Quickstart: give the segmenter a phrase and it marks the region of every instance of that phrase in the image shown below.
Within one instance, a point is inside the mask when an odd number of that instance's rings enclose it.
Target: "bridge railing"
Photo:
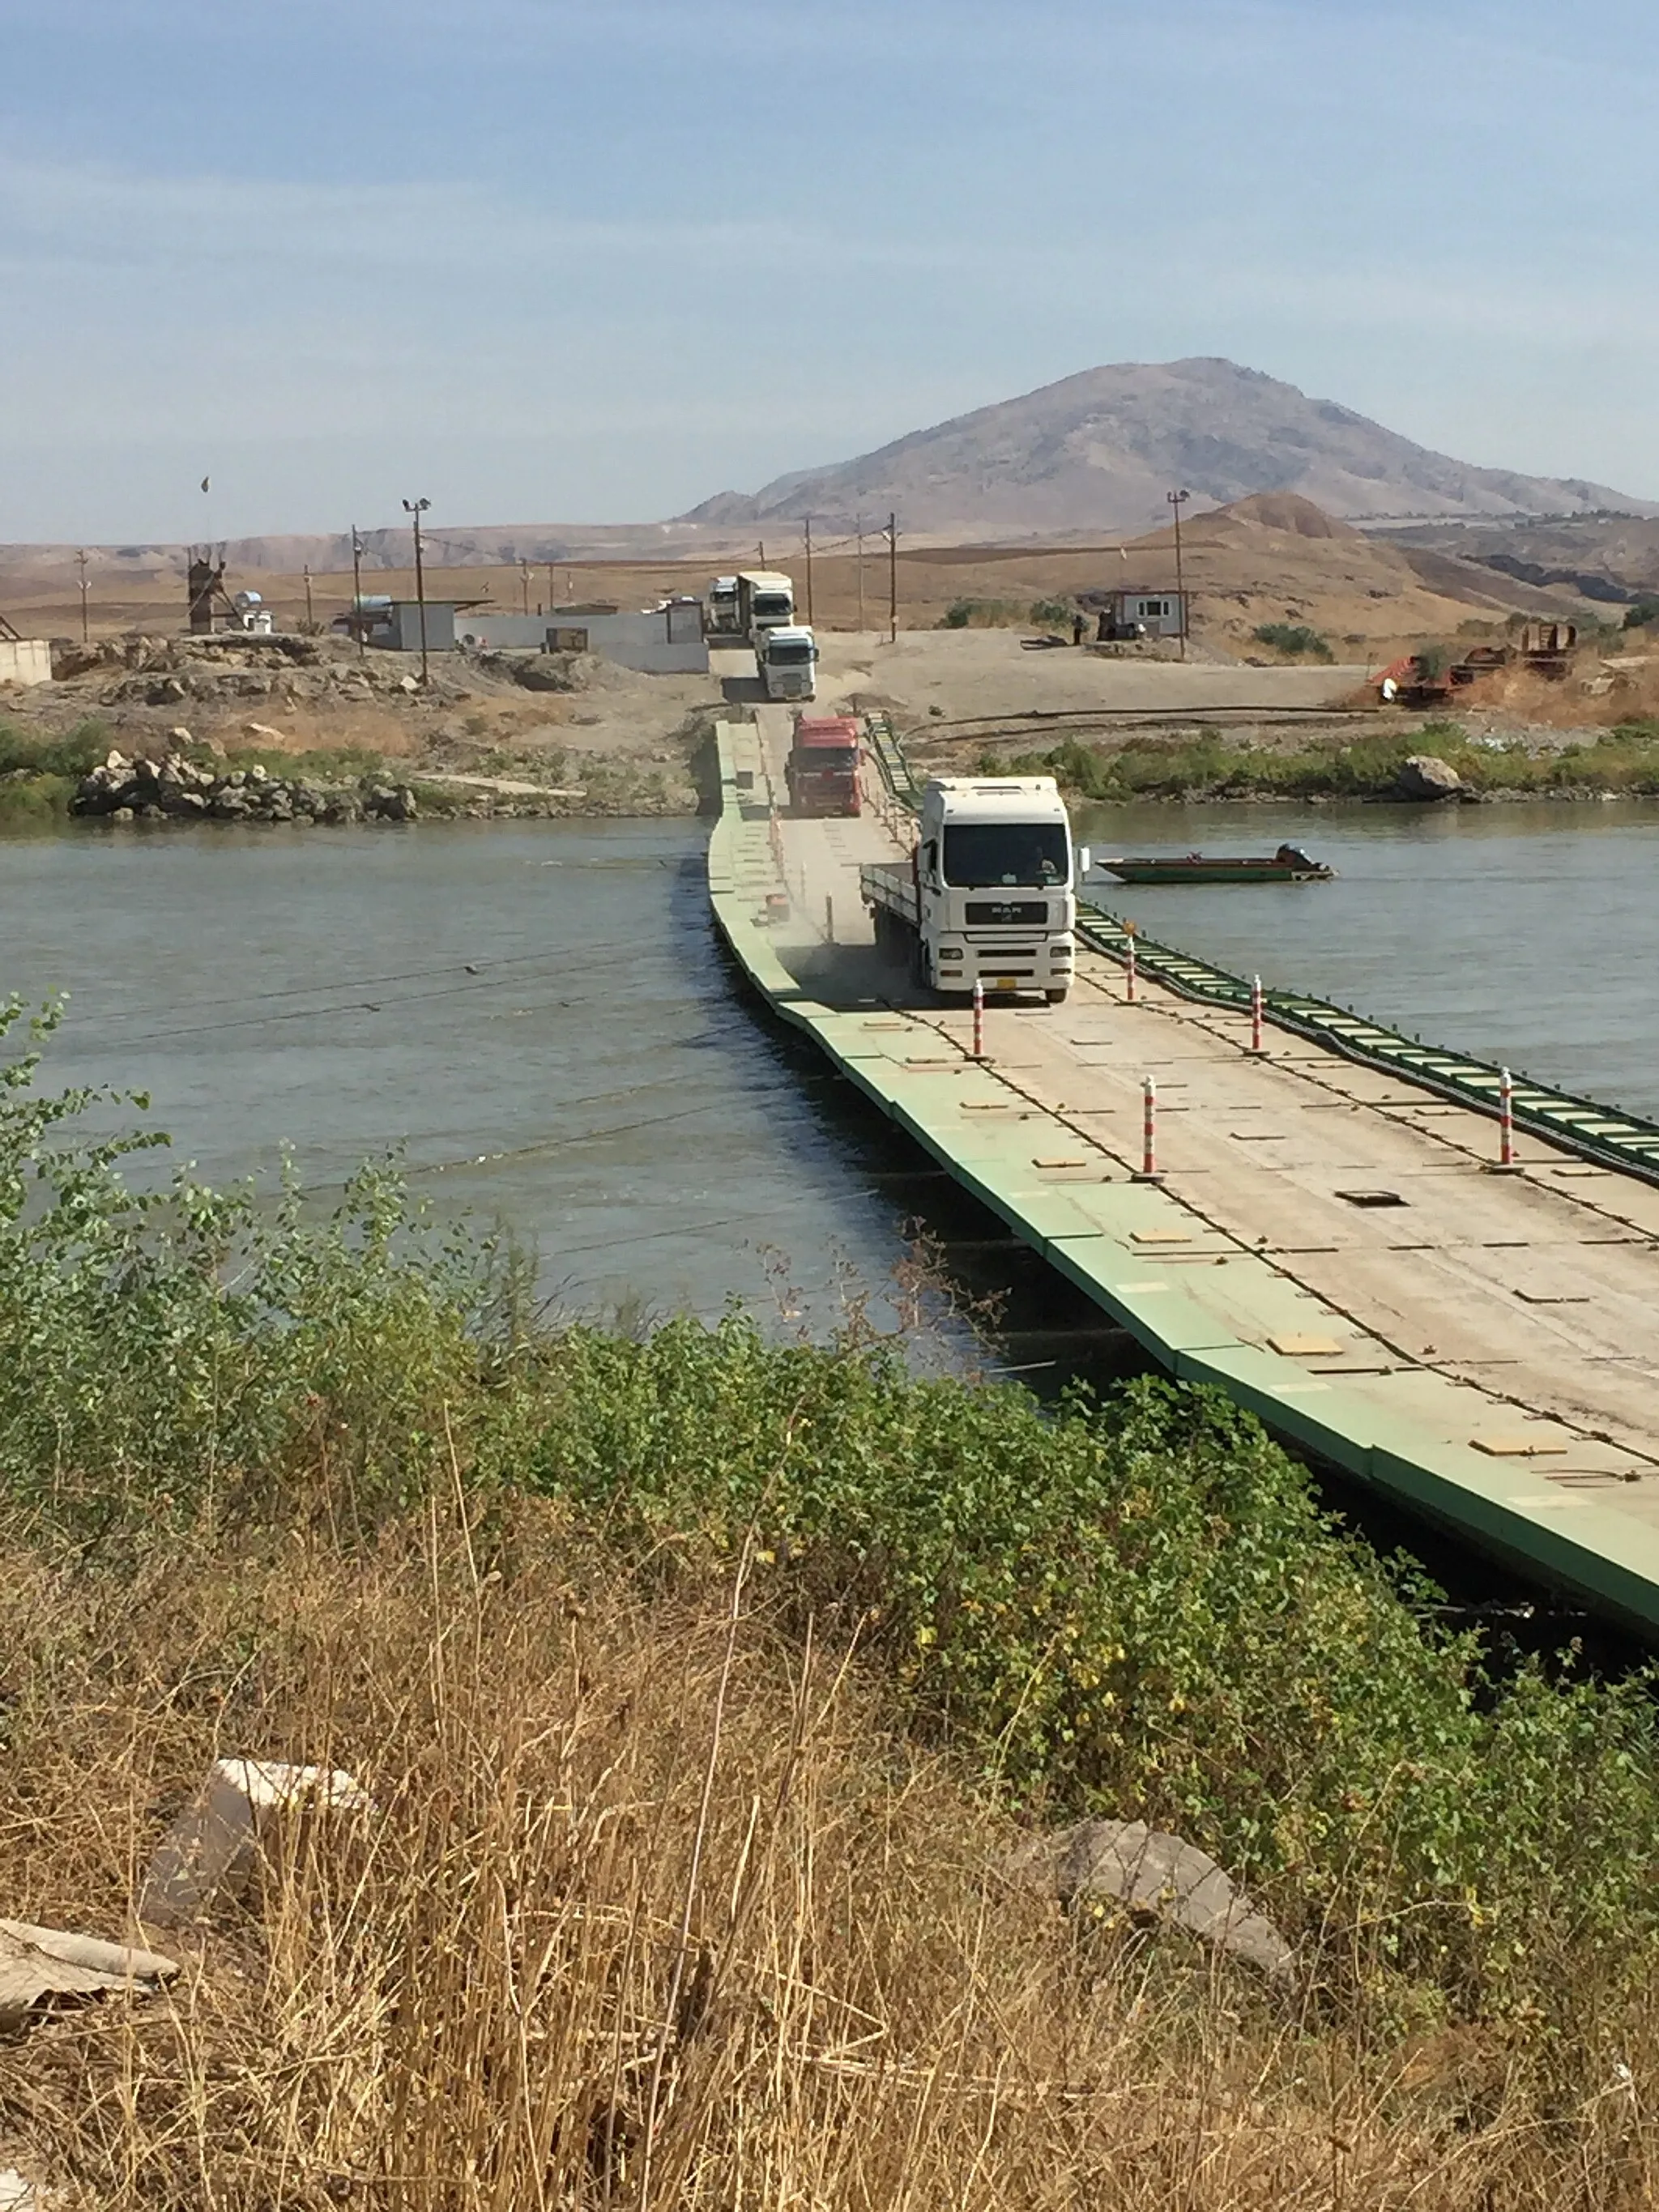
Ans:
[[[1499,1066],[1429,1045],[1338,1005],[1293,992],[1270,990],[1262,993],[1263,1009],[1273,1024],[1358,1062],[1398,1077],[1490,1117],[1500,1115],[1504,1071]],[[1515,1125],[1564,1149],[1652,1182],[1659,1182],[1659,1125],[1551,1086],[1517,1077],[1512,1091]],[[1139,977],[1155,980],[1176,995],[1233,1012],[1249,1012],[1252,987],[1246,980],[1134,933],[1133,940]],[[1107,910],[1079,901],[1078,935],[1091,948],[1127,966],[1131,930]]]
[[[877,805],[882,819],[901,846],[908,843],[915,835],[915,818],[920,809],[921,790],[888,715],[878,713],[865,715],[866,749],[876,765],[881,783]]]

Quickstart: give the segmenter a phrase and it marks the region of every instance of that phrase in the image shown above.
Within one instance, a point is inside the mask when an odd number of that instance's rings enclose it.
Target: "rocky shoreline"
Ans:
[[[262,765],[218,772],[196,764],[182,752],[170,750],[160,763],[142,756],[131,758],[112,749],[106,761],[82,779],[70,801],[70,814],[126,822],[142,819],[201,820],[270,823],[349,823],[379,820],[405,823],[418,819],[418,799],[413,787],[365,777],[354,786],[272,775]]]

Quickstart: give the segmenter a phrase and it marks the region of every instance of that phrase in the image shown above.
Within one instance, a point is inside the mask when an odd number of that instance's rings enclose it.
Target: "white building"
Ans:
[[[702,603],[683,598],[643,611],[626,612],[613,605],[560,606],[542,616],[466,611],[457,619],[457,641],[461,646],[488,649],[586,653],[640,672],[707,674],[710,668]]]
[[[1127,637],[1143,634],[1149,636],[1179,638],[1186,634],[1187,615],[1183,595],[1170,589],[1136,587],[1113,590],[1107,595],[1109,602],[1102,617],[1102,638],[1113,635]]]

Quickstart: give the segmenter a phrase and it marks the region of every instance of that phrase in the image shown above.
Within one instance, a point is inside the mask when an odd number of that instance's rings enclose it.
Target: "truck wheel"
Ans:
[[[1068,987],[1047,989],[1044,994],[1048,1004],[1056,1005],[1062,1003],[1066,1000],[1068,994]]]

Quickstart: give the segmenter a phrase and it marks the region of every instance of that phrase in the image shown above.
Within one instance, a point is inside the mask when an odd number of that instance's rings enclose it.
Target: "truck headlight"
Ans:
[[[959,947],[943,946],[939,949],[937,957],[942,962],[952,961],[960,962],[964,957],[963,950]]]

